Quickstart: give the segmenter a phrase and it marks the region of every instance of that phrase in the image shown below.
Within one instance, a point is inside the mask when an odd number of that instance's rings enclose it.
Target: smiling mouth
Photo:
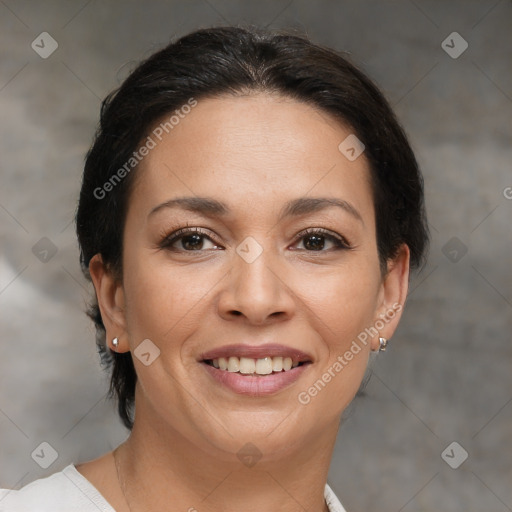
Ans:
[[[244,376],[253,377],[264,377],[269,375],[292,371],[296,368],[304,365],[311,364],[311,361],[293,361],[291,357],[275,357],[253,358],[232,356],[230,357],[221,357],[213,359],[206,359],[202,362],[219,370],[234,373],[238,373]]]

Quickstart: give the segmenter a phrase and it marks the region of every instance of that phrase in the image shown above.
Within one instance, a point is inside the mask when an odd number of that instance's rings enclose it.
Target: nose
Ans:
[[[234,254],[232,267],[227,277],[223,280],[224,286],[220,294],[218,305],[220,315],[227,320],[232,320],[241,317],[248,323],[258,325],[289,319],[293,316],[296,307],[293,293],[291,289],[291,283],[286,283],[287,277],[277,259],[270,254],[270,249],[265,249],[256,260],[249,263],[237,254]]]

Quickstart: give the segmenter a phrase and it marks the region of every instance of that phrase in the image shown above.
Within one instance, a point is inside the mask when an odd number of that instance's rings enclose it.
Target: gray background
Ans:
[[[123,80],[136,62],[171,40],[194,29],[219,24],[253,23],[261,26],[299,28],[317,42],[347,51],[383,89],[409,134],[425,176],[427,201],[433,241],[426,269],[413,279],[403,321],[387,353],[378,355],[366,394],[354,403],[340,431],[328,480],[348,511],[512,511],[512,347],[510,343],[512,324],[512,199],[512,190],[510,124],[512,109],[512,5],[510,1],[272,1],[248,2],[220,0],[127,2],[115,1],[6,1],[0,1],[0,98],[1,110],[0,209],[0,307],[2,336],[0,351],[0,487],[16,488],[60,470],[69,463],[95,458],[123,441],[128,434],[117,418],[113,405],[105,400],[107,379],[100,369],[93,338],[93,327],[83,312],[91,290],[81,277],[72,219],[79,189],[83,159],[98,119],[100,99]],[[42,31],[48,31],[60,46],[48,59],[42,59],[30,46]],[[45,440],[58,451],[58,458],[48,469],[39,468],[30,455]],[[455,440],[470,454],[458,469],[452,469],[440,455]],[[450,57],[441,44],[455,30],[470,46],[457,58]],[[41,251],[51,247],[46,240],[33,247],[43,237],[50,239],[58,251],[45,262]],[[450,460],[458,461],[462,451],[456,447]],[[448,44],[460,50],[460,40]]]

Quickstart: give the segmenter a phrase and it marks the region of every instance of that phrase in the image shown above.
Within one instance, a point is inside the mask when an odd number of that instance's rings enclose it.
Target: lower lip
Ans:
[[[290,370],[258,377],[250,376],[245,376],[237,372],[230,372],[226,370],[220,370],[206,363],[201,363],[206,370],[216,381],[225,386],[235,393],[251,396],[265,396],[274,394],[292,385],[307,369],[311,364],[309,363],[298,366]]]

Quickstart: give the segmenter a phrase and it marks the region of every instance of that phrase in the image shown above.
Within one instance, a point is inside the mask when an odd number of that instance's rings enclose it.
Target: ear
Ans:
[[[378,328],[380,334],[372,339],[372,350],[379,350],[379,337],[390,339],[393,335],[399,323],[407,296],[410,265],[410,252],[409,247],[403,243],[394,259],[388,261],[387,272],[382,281],[377,306],[375,321],[374,325]]]
[[[89,270],[94,286],[103,323],[106,329],[107,343],[112,348],[110,344],[112,339],[117,337],[120,342],[115,352],[126,352],[129,348],[126,332],[125,305],[124,289],[120,280],[115,278],[113,274],[104,263],[100,254],[98,253],[90,259]]]

